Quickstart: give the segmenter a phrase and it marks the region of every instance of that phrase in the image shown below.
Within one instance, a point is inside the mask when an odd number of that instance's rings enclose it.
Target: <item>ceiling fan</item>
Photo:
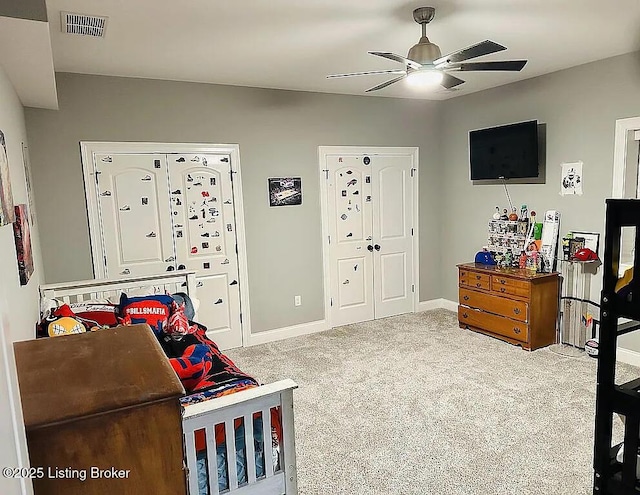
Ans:
[[[435,16],[435,7],[421,7],[413,10],[413,18],[422,28],[422,37],[409,51],[407,57],[388,52],[367,52],[373,55],[392,60],[404,64],[404,69],[382,70],[330,75],[326,78],[337,78],[384,74],[392,74],[398,76],[390,80],[366,90],[366,92],[376,91],[387,87],[406,78],[409,83],[417,85],[440,85],[449,90],[466,82],[449,72],[485,71],[520,71],[526,65],[527,60],[494,61],[478,62],[465,62],[471,59],[505,50],[507,48],[493,41],[487,40],[443,56],[438,45],[430,42],[426,35],[426,26]]]

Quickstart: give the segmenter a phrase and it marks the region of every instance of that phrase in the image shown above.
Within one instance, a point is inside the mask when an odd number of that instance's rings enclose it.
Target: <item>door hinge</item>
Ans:
[[[414,175],[416,169],[415,168],[411,168],[410,171],[410,175],[413,179]]]
[[[414,230],[415,229],[411,228],[411,233],[412,237],[414,234]]]
[[[332,308],[333,304],[333,298],[330,298],[330,305]]]
[[[332,237],[328,236],[328,243],[331,244],[331,238]]]
[[[243,321],[243,316],[241,312],[239,315],[240,323],[244,322]]]
[[[329,176],[329,169],[324,169],[321,171],[325,172],[325,180],[328,180]]]
[[[235,247],[235,251],[237,255],[238,253],[238,246],[236,243]]]
[[[415,286],[413,283],[411,287],[412,293],[415,293]]]

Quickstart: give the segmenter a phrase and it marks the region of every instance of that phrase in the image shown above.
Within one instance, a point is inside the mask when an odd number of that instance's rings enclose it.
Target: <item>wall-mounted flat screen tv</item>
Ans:
[[[539,174],[538,139],[538,124],[536,120],[477,130],[470,131],[469,136],[470,164],[471,180],[537,178]]]

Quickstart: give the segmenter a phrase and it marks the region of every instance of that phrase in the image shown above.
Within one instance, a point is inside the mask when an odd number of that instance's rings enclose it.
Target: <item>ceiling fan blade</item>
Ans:
[[[366,90],[365,92],[369,92],[376,91],[382,89],[403,79],[407,76],[403,75],[388,81]]]
[[[441,83],[442,86],[447,89],[451,89],[455,87],[464,83],[465,81],[449,74],[445,73],[443,75],[443,79]]]
[[[371,52],[371,51],[367,53],[377,56],[389,59],[398,62],[402,63],[412,68],[416,69],[420,69],[423,65],[419,63],[402,56],[393,53],[387,52]]]
[[[458,63],[448,66],[443,70],[468,71],[520,71],[526,64],[528,60],[514,60],[510,61],[477,62],[463,63]]]
[[[489,40],[484,41],[457,51],[437,59],[433,62],[436,67],[439,65],[444,64],[461,62],[467,60],[485,55],[494,53],[505,50],[508,48]]]
[[[362,72],[339,74],[334,74],[326,76],[328,78],[339,78],[357,76],[373,75],[382,74],[393,74],[402,75],[406,74],[406,70],[399,69],[395,70],[383,70]]]

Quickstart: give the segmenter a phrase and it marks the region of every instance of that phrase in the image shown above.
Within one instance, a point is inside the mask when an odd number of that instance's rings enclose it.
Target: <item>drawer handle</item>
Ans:
[[[479,281],[477,284],[476,282],[476,287],[480,288],[482,285]]]
[[[466,312],[462,314],[463,318],[468,318],[468,314]]]
[[[514,310],[513,310],[516,315],[520,314],[520,312],[521,312],[519,308],[514,308]]]
[[[479,280],[481,279],[481,275],[476,275],[476,279]]]
[[[500,279],[500,283],[502,284],[506,284],[506,280],[504,279]]]
[[[466,302],[467,301],[469,300],[469,297],[470,296],[467,295],[463,296],[463,298]]]
[[[515,334],[519,334],[521,333],[521,329],[517,327],[513,327],[515,328],[513,330]]]
[[[505,286],[504,288],[503,286],[500,290],[501,293],[504,293],[506,290]]]

